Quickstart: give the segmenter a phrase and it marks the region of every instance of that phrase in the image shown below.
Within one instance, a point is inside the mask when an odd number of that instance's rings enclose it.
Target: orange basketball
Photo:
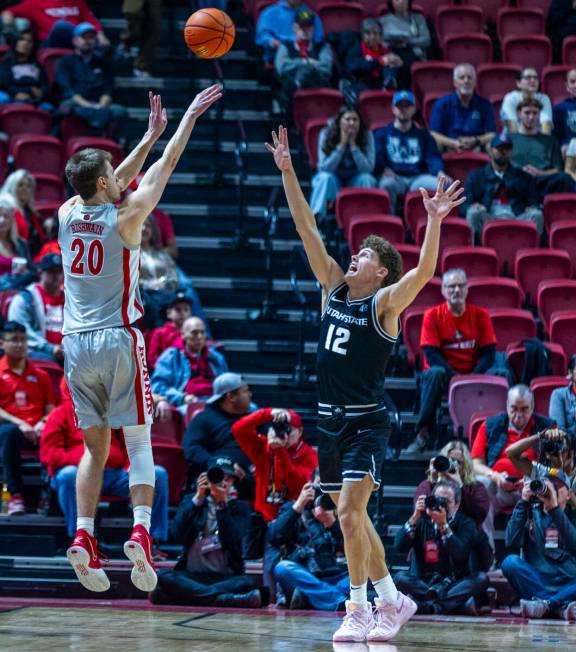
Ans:
[[[199,9],[190,16],[186,23],[184,31],[184,38],[189,49],[201,58],[214,58],[219,57],[227,53],[233,45],[235,38],[235,27],[230,17],[224,12],[215,8]]]

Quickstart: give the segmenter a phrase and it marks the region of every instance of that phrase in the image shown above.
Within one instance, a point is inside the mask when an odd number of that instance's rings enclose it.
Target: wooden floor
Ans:
[[[576,649],[576,626],[552,621],[527,623],[513,619],[429,618],[415,617],[392,643],[366,644],[331,643],[331,636],[340,621],[335,614],[229,610],[225,612],[184,608],[135,606],[103,600],[68,604],[64,601],[23,600],[3,598],[0,602],[0,650],[8,652],[144,652],[149,650],[155,652],[306,652],[310,651],[361,652],[488,651],[501,652],[533,650],[562,652]]]

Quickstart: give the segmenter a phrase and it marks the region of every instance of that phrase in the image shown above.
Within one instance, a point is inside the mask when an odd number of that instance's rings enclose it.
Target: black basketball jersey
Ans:
[[[331,415],[330,407],[338,406],[345,408],[345,412],[350,415],[373,410],[382,404],[381,396],[387,362],[397,338],[391,336],[385,332],[378,320],[376,301],[377,293],[361,299],[350,300],[348,296],[348,285],[343,283],[332,291],[327,299],[321,322],[320,335],[317,352],[317,378],[319,401],[319,415]]]

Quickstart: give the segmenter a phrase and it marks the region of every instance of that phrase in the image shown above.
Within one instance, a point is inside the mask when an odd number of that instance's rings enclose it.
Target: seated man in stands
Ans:
[[[267,588],[257,588],[254,578],[246,575],[242,555],[242,541],[247,529],[250,509],[243,501],[237,499],[234,483],[236,478],[233,460],[224,456],[210,459],[209,468],[198,477],[195,492],[184,497],[171,524],[171,537],[184,545],[184,550],[174,569],[163,569],[158,574],[158,586],[149,598],[154,604],[181,604],[203,606],[257,608],[268,605],[269,595]]]
[[[446,301],[425,311],[423,319],[420,342],[424,355],[423,367],[424,371],[421,378],[419,408],[416,426],[417,435],[414,441],[408,448],[408,452],[418,452],[424,450],[428,444],[431,430],[434,426],[436,410],[448,388],[450,380],[455,374],[486,373],[494,363],[496,344],[496,339],[489,313],[482,307],[467,303],[468,283],[465,271],[457,268],[444,272],[442,279],[442,294]]]
[[[419,614],[442,614],[463,611],[471,615],[477,615],[476,600],[481,600],[489,584],[488,576],[484,572],[470,573],[470,555],[477,528],[473,520],[460,511],[461,489],[450,481],[441,481],[435,487],[431,497],[419,496],[413,514],[403,527],[398,530],[395,539],[395,547],[400,552],[407,553],[412,550],[410,571],[397,573],[393,579],[398,590],[411,596],[417,603]]]
[[[454,91],[448,95],[440,98],[435,102],[430,119],[430,130],[439,147],[444,150],[461,152],[485,149],[496,133],[496,122],[493,108],[489,101],[476,93],[476,72],[474,66],[465,62],[454,67],[453,75]]]
[[[164,351],[157,360],[151,379],[151,391],[167,398],[157,405],[161,419],[173,406],[185,414],[188,404],[200,401],[212,395],[213,383],[216,377],[228,371],[227,365],[223,355],[207,344],[204,321],[197,317],[190,317],[182,324],[182,333],[183,349],[173,346]]]
[[[147,349],[147,360],[149,369],[152,371],[157,361],[161,354],[171,347],[175,347],[184,350],[184,343],[182,339],[182,328],[185,321],[191,317],[192,307],[192,300],[183,292],[178,292],[174,296],[172,301],[166,311],[167,321],[164,325],[153,330]]]
[[[566,87],[569,97],[557,104],[553,106],[553,110],[554,134],[560,144],[563,156],[566,156],[566,151],[571,139],[576,137],[576,68],[572,68],[566,74]]]
[[[568,382],[565,387],[554,389],[551,395],[549,407],[549,417],[555,421],[557,427],[576,436],[576,354],[573,354],[569,361],[567,374]]]
[[[48,254],[42,258],[38,266],[40,273],[40,282],[32,284],[13,297],[8,309],[8,319],[23,324],[26,328],[30,358],[53,360],[62,363],[64,355],[61,344],[62,340],[63,314],[64,302],[62,257],[57,254]]]
[[[47,467],[51,488],[57,492],[59,504],[65,518],[69,537],[73,536],[77,529],[76,488],[76,478],[78,467],[84,451],[82,431],[76,427],[74,407],[67,385],[63,379],[60,385],[62,396],[62,403],[52,411],[47,420],[40,441],[40,461]],[[106,496],[129,497],[129,480],[128,471],[129,461],[121,430],[111,430],[110,450],[103,475],[102,494]],[[168,537],[168,474],[162,466],[155,466],[156,481],[151,516],[151,533],[155,539],[165,541]]]
[[[20,455],[23,448],[36,450],[47,417],[55,406],[54,390],[50,376],[27,359],[27,338],[25,325],[12,321],[7,321],[2,329],[0,345],[5,354],[0,360],[0,443],[2,447],[2,463],[4,479],[11,496],[8,506],[8,515],[22,514],[25,512]]]
[[[485,523],[485,530],[494,549],[494,516],[505,508],[514,506],[520,498],[522,485],[517,469],[507,456],[506,449],[518,441],[552,427],[553,422],[546,417],[534,413],[534,395],[526,385],[516,385],[508,391],[506,411],[487,418],[478,431],[472,447],[471,453],[474,463],[474,469],[478,478],[486,487],[491,498],[491,508]],[[531,461],[535,461],[536,455],[533,449],[527,449],[526,455]]]
[[[534,177],[511,163],[513,155],[513,143],[505,133],[494,136],[488,149],[491,161],[485,166],[470,173],[465,184],[466,201],[460,206],[460,214],[465,216],[474,233],[475,242],[480,243],[484,223],[490,219],[513,219],[531,221],[535,223],[540,234],[543,229],[543,213],[539,205],[539,199]]]
[[[551,134],[553,126],[553,114],[551,102],[549,97],[539,91],[539,75],[536,69],[528,67],[523,69],[518,73],[517,84],[517,90],[510,91],[504,96],[500,112],[501,119],[505,130],[509,133],[514,133],[518,131],[520,127],[520,123],[518,111],[519,104],[525,100],[537,100],[541,106],[541,111],[538,117],[537,131],[543,134]]]
[[[376,152],[376,168],[381,172],[380,187],[388,192],[393,212],[399,209],[398,196],[422,187],[431,190],[436,188],[439,176],[443,170],[443,163],[434,139],[427,130],[417,127],[413,120],[416,110],[416,101],[412,91],[399,91],[393,96],[392,107],[394,122],[375,131],[374,136]]]
[[[520,500],[515,507],[506,529],[505,544],[507,549],[514,548],[522,552],[522,556],[515,554],[506,557],[501,566],[502,572],[520,595],[521,615],[526,618],[559,617],[567,621],[576,620],[576,524],[570,520],[565,511],[567,502],[571,492],[569,479],[563,471],[553,468],[546,476],[538,480],[525,482]]]
[[[74,114],[83,117],[93,129],[100,132],[110,124],[118,124],[126,115],[126,108],[112,102],[113,80],[113,72],[111,62],[96,50],[97,34],[95,27],[89,23],[83,23],[74,28],[73,37],[74,53],[62,56],[58,61],[56,67],[56,82],[63,100],[59,106],[60,115]]]

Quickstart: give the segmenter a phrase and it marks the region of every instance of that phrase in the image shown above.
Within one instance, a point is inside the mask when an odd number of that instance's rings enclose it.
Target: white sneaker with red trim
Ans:
[[[131,579],[134,585],[143,592],[151,592],[156,588],[157,582],[157,574],[152,559],[152,547],[153,539],[144,526],[135,524],[130,539],[124,543],[124,553],[134,565],[131,574]]]
[[[99,553],[97,540],[85,530],[79,529],[76,533],[73,541],[67,552],[67,557],[75,572],[78,579],[84,587],[91,591],[98,592],[102,592],[110,589],[110,582],[105,572],[101,567],[101,553]]]

